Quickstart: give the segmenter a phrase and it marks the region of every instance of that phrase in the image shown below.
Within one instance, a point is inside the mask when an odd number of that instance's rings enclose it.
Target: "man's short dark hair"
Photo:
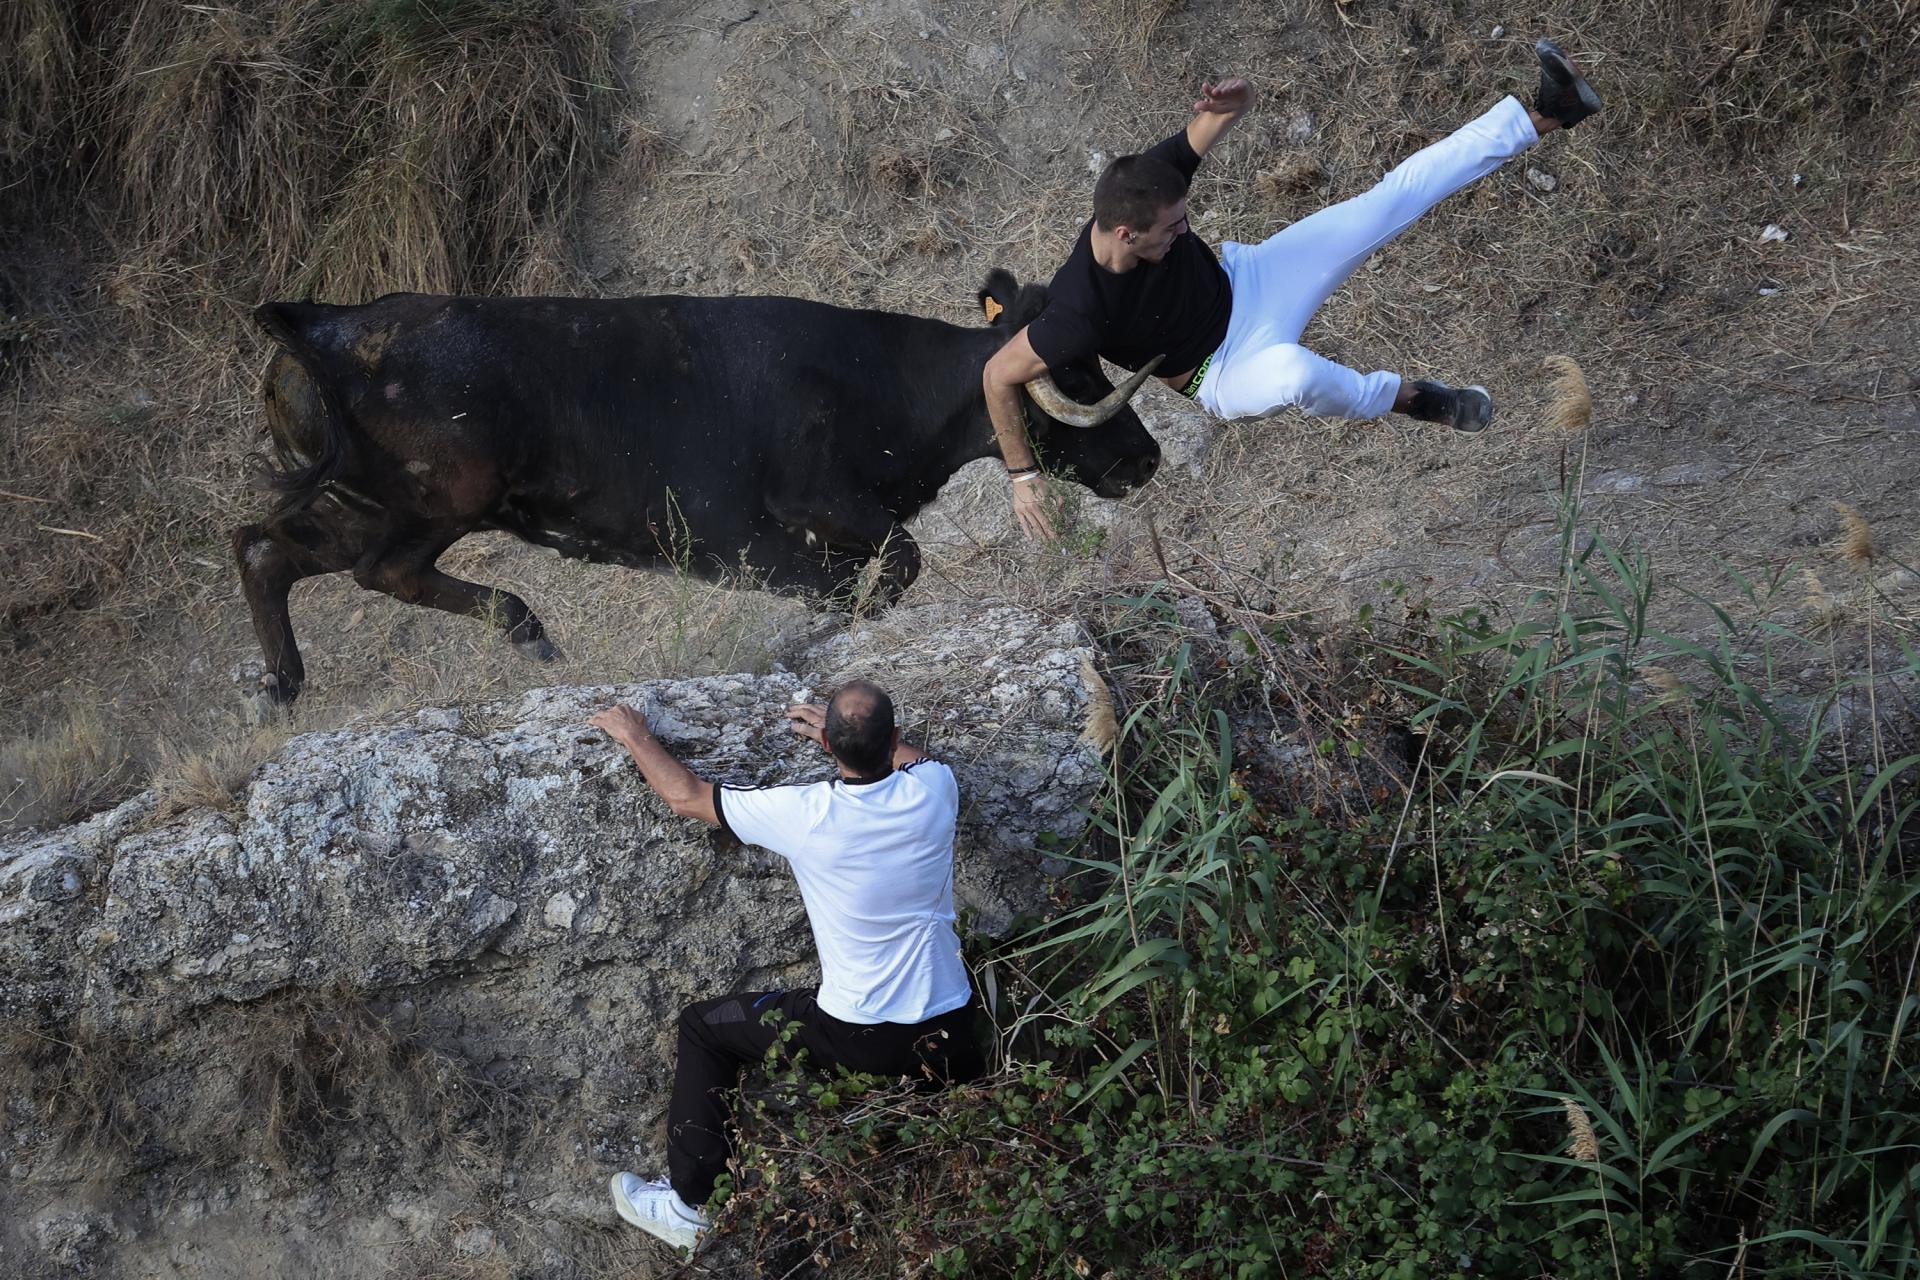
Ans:
[[[833,756],[848,769],[863,777],[874,777],[888,772],[892,759],[895,724],[893,704],[885,692],[869,681],[855,680],[841,687],[829,701],[824,730]]]
[[[1118,158],[1109,164],[1096,183],[1093,202],[1095,220],[1103,231],[1112,232],[1123,225],[1142,232],[1153,226],[1165,212],[1187,194],[1188,182],[1176,168],[1159,158],[1145,155],[1131,155]]]

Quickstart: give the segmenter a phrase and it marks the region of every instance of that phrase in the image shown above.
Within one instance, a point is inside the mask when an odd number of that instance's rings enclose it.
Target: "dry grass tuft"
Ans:
[[[365,1139],[367,1125],[377,1126],[408,1152],[445,1151],[480,1110],[480,1089],[458,1062],[410,1042],[390,1021],[370,1008],[363,993],[341,985],[327,990],[286,992],[231,1011],[232,1025],[223,1029],[229,1074],[199,1090],[196,1109],[181,1118],[182,1138],[202,1148],[245,1155],[283,1172],[322,1152],[335,1129]]]
[[[609,24],[603,12],[569,4],[540,8],[510,3],[339,6],[308,0],[277,0],[247,9],[142,5],[128,22],[107,30],[92,62],[105,78],[92,128],[118,189],[131,262],[153,269],[139,279],[143,302],[171,301],[167,264],[210,264],[227,292],[248,278],[263,292],[312,291],[337,301],[355,301],[393,290],[484,291],[500,287],[551,208],[569,205],[592,152],[610,82]]]
[[[1601,1156],[1596,1132],[1590,1118],[1583,1108],[1571,1097],[1564,1099],[1569,1139],[1567,1151],[1572,1158],[1584,1162],[1597,1162]]]
[[[1103,755],[1110,753],[1119,739],[1120,731],[1111,690],[1089,656],[1082,659],[1081,674],[1088,698],[1084,728],[1082,736]]]
[[[1840,554],[1850,567],[1863,571],[1870,567],[1875,558],[1875,549],[1870,525],[1862,513],[1852,505],[1837,501],[1832,505],[1841,517],[1842,527]]]
[[[867,178],[874,187],[897,197],[911,197],[930,193],[933,183],[931,168],[926,156],[914,154],[897,145],[883,145],[870,152],[867,161]]]
[[[1593,401],[1584,371],[1578,363],[1568,356],[1554,355],[1543,360],[1543,368],[1554,377],[1551,389],[1554,398],[1547,409],[1546,426],[1553,431],[1570,434],[1584,429],[1591,424],[1593,416]]]
[[[35,1163],[52,1160],[69,1166],[83,1186],[107,1186],[125,1171],[135,1150],[149,1138],[153,1122],[137,1095],[143,1077],[136,1044],[79,1026],[50,1030],[12,1024],[0,1028],[0,1120],[17,1098],[29,1106],[30,1126],[18,1131]]]
[[[91,708],[81,707],[35,731],[0,740],[0,832],[72,822],[128,797],[137,789],[138,775],[123,736]]]
[[[58,1163],[65,1176],[102,1186],[125,1174],[138,1147],[154,1142],[204,1158],[258,1161],[282,1173],[320,1156],[340,1134],[357,1144],[385,1141],[412,1162],[433,1155],[457,1167],[477,1164],[504,1128],[530,1123],[519,1104],[478,1080],[464,1063],[418,1044],[368,1004],[365,993],[343,986],[316,991],[292,991],[218,1009],[163,1046],[135,1035],[77,1024],[43,1029],[16,1023],[0,1026],[0,1105],[32,1100],[20,1150],[36,1163]],[[190,1087],[145,1093],[149,1080],[164,1079],[170,1053],[213,1045],[213,1069],[198,1073]]]
[[[1264,204],[1274,207],[1287,207],[1292,205],[1298,197],[1321,187],[1327,182],[1328,176],[1321,162],[1312,156],[1298,156],[1282,166],[1262,171],[1255,179],[1255,193]]]
[[[12,162],[24,161],[37,146],[45,145],[60,129],[61,118],[71,109],[66,94],[75,77],[76,45],[71,5],[60,0],[12,0],[0,8],[0,84],[7,88],[0,96],[0,157]]]
[[[285,743],[287,734],[283,726],[271,726],[254,730],[238,738],[218,743],[204,751],[185,753],[170,745],[164,746],[152,782],[159,795],[155,819],[166,819],[196,807],[227,811],[238,808],[250,775]]]

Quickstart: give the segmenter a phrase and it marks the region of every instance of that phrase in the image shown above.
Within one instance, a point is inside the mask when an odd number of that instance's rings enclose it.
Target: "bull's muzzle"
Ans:
[[[1060,422],[1082,428],[1096,427],[1106,422],[1128,402],[1165,358],[1163,354],[1155,357],[1110,393],[1095,404],[1085,405],[1071,399],[1055,384],[1050,375],[1044,372],[1024,385],[1027,393],[1048,416]]]

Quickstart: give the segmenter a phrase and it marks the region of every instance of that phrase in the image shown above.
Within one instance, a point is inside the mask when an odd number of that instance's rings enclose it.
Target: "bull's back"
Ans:
[[[482,298],[393,295],[359,307],[270,303],[271,329],[297,360],[277,363],[269,387],[276,437],[306,447],[328,395],[371,448],[352,453],[352,487],[395,504],[425,503],[456,482],[475,497],[491,491],[486,518],[525,532],[546,529],[602,543],[657,536],[660,525],[690,518],[719,543],[743,543],[755,535],[751,513],[764,511],[769,489],[795,468],[862,456],[866,441],[840,438],[899,420],[902,343],[937,344],[941,322],[780,297]]]

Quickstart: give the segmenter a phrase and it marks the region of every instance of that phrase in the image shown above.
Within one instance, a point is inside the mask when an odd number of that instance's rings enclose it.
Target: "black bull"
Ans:
[[[678,568],[712,580],[742,571],[775,592],[816,598],[845,592],[877,557],[876,599],[891,604],[919,574],[919,550],[903,526],[964,463],[999,454],[981,390],[984,362],[1045,304],[1045,290],[996,270],[980,293],[1005,309],[985,328],[779,297],[582,299],[391,296],[360,306],[269,302],[254,314],[280,345],[263,389],[283,497],[271,516],[232,535],[243,586],[266,662],[261,689],[276,702],[297,697],[305,675],[286,607],[291,585],[306,577],[351,569],[358,584],[400,600],[494,621],[523,652],[547,659],[555,653],[539,620],[515,594],[450,577],[436,560],[466,533],[496,528],[570,556],[637,567]],[[1127,406],[1094,430],[1063,425],[1028,403],[1030,438],[1046,467],[1110,498],[1145,484],[1158,466],[1159,447]],[[1112,390],[1096,360],[1055,374],[1061,392],[1086,403]]]

